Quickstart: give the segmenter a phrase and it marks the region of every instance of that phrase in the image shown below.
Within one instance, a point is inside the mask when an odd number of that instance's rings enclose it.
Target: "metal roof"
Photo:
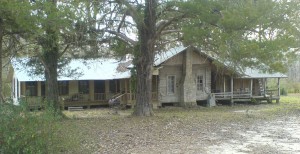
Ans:
[[[154,66],[157,66],[168,60],[173,57],[179,53],[180,53],[188,48],[189,47],[180,46],[178,47],[172,48],[167,51],[163,52],[161,52],[157,54],[156,55],[154,59]]]
[[[58,79],[59,81],[68,80],[110,80],[115,79],[130,78],[131,75],[130,70],[124,70],[121,72],[117,70],[120,66],[120,61],[113,59],[99,59],[91,60],[77,59],[73,59],[68,65],[67,67],[71,69],[76,69],[77,71],[76,73],[80,74],[80,76],[70,77],[63,76],[59,76]],[[28,74],[26,66],[22,65],[16,61],[18,61],[19,60],[14,60],[13,65],[15,71],[15,75],[18,79],[20,81],[43,81],[45,80],[43,76],[44,75],[36,75]]]
[[[68,77],[64,76],[59,76],[58,79],[59,81],[66,80],[110,80],[115,79],[130,78],[131,76],[130,70],[126,69],[126,68],[130,67],[131,63],[131,58],[129,58],[125,61],[119,61],[115,59],[111,58],[103,58],[99,59],[91,59],[87,60],[81,59],[72,59],[68,66],[71,69],[77,69],[77,71],[81,76]],[[19,60],[26,61],[26,58],[21,58],[19,59],[15,59],[12,61],[13,67],[15,71],[15,75],[19,81],[44,81],[43,75],[36,75],[28,74],[26,66],[18,63]],[[244,72],[237,72],[240,74],[239,78],[286,78],[287,76],[283,74],[279,73],[266,73],[262,72],[257,69],[246,68]],[[178,46],[180,47],[173,48],[167,51],[156,54],[154,61],[154,66],[158,66],[171,58],[184,51],[191,46],[186,47],[182,46]],[[202,51],[198,50],[199,53],[203,55],[208,57],[213,60],[218,60],[215,58]],[[224,66],[227,65],[223,62]]]
[[[287,78],[287,75],[280,73],[277,72],[273,73],[265,73],[256,69],[246,68],[246,69],[243,74],[245,75],[241,76],[241,78]]]
[[[284,78],[288,77],[284,74],[276,72],[274,73],[267,73],[263,72],[258,69],[248,68],[247,68],[242,72],[236,72],[241,75],[237,78]],[[163,63],[169,59],[173,57],[182,52],[188,48],[194,46],[183,47],[185,46],[180,46],[171,49],[158,55],[156,55],[154,64],[157,66]],[[224,65],[224,66],[228,66],[226,64],[226,62],[221,62],[217,59],[220,59],[216,57],[211,55],[206,52],[199,50],[197,50],[199,54],[203,55],[211,59],[211,60],[215,60],[218,61]],[[196,49],[198,48],[193,47]]]

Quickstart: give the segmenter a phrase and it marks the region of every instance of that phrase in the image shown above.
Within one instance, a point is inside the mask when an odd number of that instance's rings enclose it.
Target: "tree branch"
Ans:
[[[117,31],[106,30],[104,31],[114,35],[118,37],[126,42],[130,43],[130,45],[134,46],[138,43],[137,42],[131,39],[125,35],[121,33],[115,32]]]
[[[128,11],[127,9],[128,12],[126,14],[133,18],[134,21],[136,22],[137,26],[141,26],[145,24],[144,23],[140,16],[139,12],[134,8],[136,7],[133,7],[130,3],[125,0],[114,0],[119,4],[123,4],[127,7]]]
[[[177,16],[167,21],[162,21],[157,24],[157,28],[156,28],[157,30],[155,36],[155,38],[157,38],[161,35],[163,30],[165,30],[165,28],[169,26],[175,22],[179,21],[181,19],[185,18],[186,14],[182,14],[182,15]]]
[[[64,52],[65,54],[67,50],[70,46],[70,44],[67,44],[67,45],[61,53],[59,54],[59,58],[63,56]]]

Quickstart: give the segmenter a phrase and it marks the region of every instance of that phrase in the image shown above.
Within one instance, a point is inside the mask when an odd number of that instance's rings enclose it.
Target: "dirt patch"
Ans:
[[[232,107],[226,106],[211,108],[183,109],[184,108],[167,108],[155,110],[155,116],[147,118],[132,117],[130,114],[133,110],[123,110],[117,115],[110,114],[108,109],[87,110],[78,112],[66,112],[66,115],[71,119],[64,122],[65,132],[67,134],[71,132],[80,138],[80,145],[83,151],[70,151],[70,153],[95,153],[120,153],[153,154],[162,153],[166,154],[199,153],[209,154],[222,153],[257,153],[261,154],[268,153],[300,153],[300,112],[298,104],[293,104],[292,109],[290,104],[284,104],[278,105],[271,104],[267,105],[248,106],[246,105]]]
[[[226,142],[216,145],[209,146],[207,149],[207,153],[300,153],[300,117],[288,117],[284,118],[280,118],[272,121],[256,123],[257,124],[252,125],[250,129],[246,131],[237,129],[236,132],[241,137],[238,139],[234,138]]]

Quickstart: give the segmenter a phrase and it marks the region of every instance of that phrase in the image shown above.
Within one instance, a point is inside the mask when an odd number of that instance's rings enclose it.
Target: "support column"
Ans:
[[[18,79],[17,81],[17,98],[19,99],[21,96],[21,83]]]
[[[197,105],[196,100],[196,91],[195,80],[192,73],[192,66],[193,64],[191,58],[192,60],[192,52],[191,48],[188,48],[183,54],[183,64],[182,77],[183,85],[182,83],[181,96],[181,106],[186,107],[190,107],[195,106]]]
[[[37,96],[41,96],[41,81],[37,81]]]
[[[105,98],[106,100],[110,99],[110,95],[109,88],[110,87],[109,84],[109,80],[105,80]]]
[[[263,81],[264,92],[265,98],[267,94],[266,93],[266,78],[264,78]]]
[[[250,97],[252,97],[253,93],[253,89],[252,91],[253,87],[253,79],[251,79],[250,82]]]
[[[223,92],[226,92],[226,78],[224,74],[223,77]]]
[[[231,104],[229,105],[233,106],[234,105],[233,94],[233,76],[231,76],[231,100],[230,98],[231,102],[230,101]]]
[[[276,103],[279,104],[280,96],[280,78],[278,78],[277,86],[278,90],[278,99],[276,99]]]
[[[89,83],[89,100],[94,101],[94,96],[95,98],[94,93],[95,93],[94,90],[95,89],[94,86],[94,80],[90,80]]]

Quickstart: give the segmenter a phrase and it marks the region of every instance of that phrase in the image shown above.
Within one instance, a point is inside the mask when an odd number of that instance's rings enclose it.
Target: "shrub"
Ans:
[[[287,90],[286,92],[285,88],[281,88],[280,92],[280,96],[281,95],[287,96]]]
[[[53,151],[59,150],[58,143],[59,145],[58,137],[54,134],[58,131],[57,118],[50,113],[51,111],[46,112],[36,111],[31,112],[25,108],[27,106],[16,106],[11,103],[7,103],[0,105],[0,154],[5,153],[57,153]],[[24,102],[20,104],[25,104]]]

